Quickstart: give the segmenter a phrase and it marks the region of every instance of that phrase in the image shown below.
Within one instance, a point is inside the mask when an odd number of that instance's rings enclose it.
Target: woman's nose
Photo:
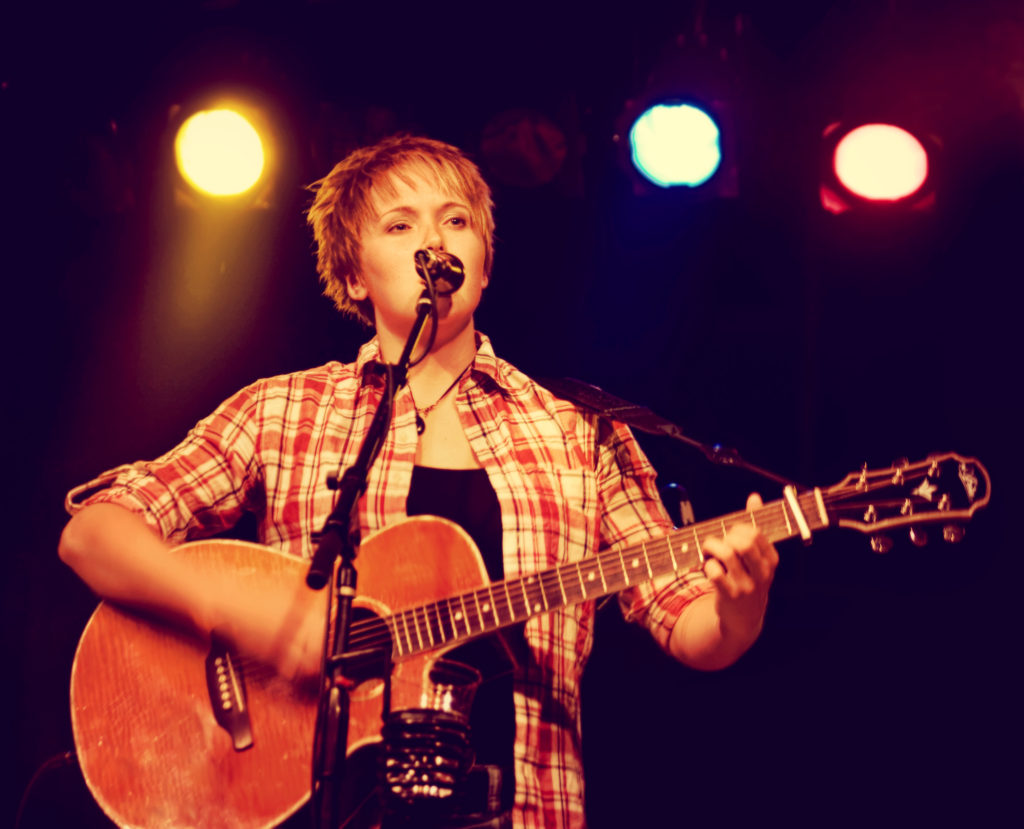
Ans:
[[[444,250],[444,242],[440,227],[436,225],[432,225],[427,229],[423,243],[423,247],[435,250]]]

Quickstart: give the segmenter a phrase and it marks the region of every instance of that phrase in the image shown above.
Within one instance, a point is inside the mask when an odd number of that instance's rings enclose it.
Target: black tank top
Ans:
[[[497,497],[484,469],[457,470],[415,466],[407,502],[407,515],[436,515],[457,523],[470,535],[479,550],[491,581],[503,579],[501,512]],[[491,636],[467,643],[448,654],[449,658],[472,664],[483,674],[484,680],[476,694],[471,716],[471,736],[477,764],[497,765],[511,773],[515,730],[511,666]]]

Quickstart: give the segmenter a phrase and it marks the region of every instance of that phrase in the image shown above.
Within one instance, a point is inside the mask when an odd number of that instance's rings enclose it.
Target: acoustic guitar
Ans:
[[[215,640],[211,647],[165,625],[102,602],[88,622],[73,660],[70,695],[74,737],[85,781],[104,812],[121,827],[267,827],[276,825],[299,809],[309,797],[316,693],[298,688],[268,671],[243,666],[237,656]],[[977,460],[949,453],[885,469],[855,472],[832,487],[799,493],[787,487],[783,498],[751,511],[742,511],[684,527],[638,545],[614,549],[535,573],[490,584],[477,549],[459,527],[435,517],[414,517],[366,538],[357,559],[359,593],[354,604],[367,613],[351,627],[351,648],[390,647],[393,660],[391,708],[397,710],[420,705],[399,680],[428,676],[435,661],[456,645],[547,611],[614,593],[641,582],[702,568],[704,543],[738,523],[751,522],[774,542],[801,536],[807,543],[814,531],[837,525],[869,534],[876,551],[888,548],[885,533],[904,526],[918,544],[930,525],[938,525],[946,541],[959,541],[966,522],[989,501],[989,474]],[[241,590],[260,579],[303,579],[307,563],[253,543],[217,540],[188,543],[177,549],[211,572],[230,572]],[[348,754],[381,738],[382,682],[369,681],[355,688],[351,699]]]

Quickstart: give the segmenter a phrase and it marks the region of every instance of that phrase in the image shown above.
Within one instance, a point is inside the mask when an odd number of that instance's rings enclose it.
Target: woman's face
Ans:
[[[376,327],[379,334],[404,340],[416,316],[416,305],[424,286],[415,268],[414,253],[429,247],[455,255],[464,265],[465,281],[458,291],[438,301],[439,325],[435,348],[448,342],[468,327],[472,331],[472,318],[489,278],[484,272],[485,244],[479,229],[473,226],[468,200],[459,194],[444,191],[423,168],[410,167],[401,170],[402,176],[390,175],[391,192],[381,186],[371,189],[371,216],[360,231],[360,270],[348,283],[348,293],[355,302],[369,299],[373,306]]]

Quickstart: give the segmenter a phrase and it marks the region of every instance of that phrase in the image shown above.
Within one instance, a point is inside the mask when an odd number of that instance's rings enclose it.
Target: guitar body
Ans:
[[[207,645],[170,627],[104,602],[93,614],[79,642],[72,670],[70,697],[75,742],[85,781],[104,812],[121,827],[268,827],[277,825],[299,809],[309,797],[316,697],[258,666],[243,675],[253,738],[252,747],[237,751],[228,732],[215,721],[205,673]],[[359,595],[354,605],[382,614],[483,584],[487,575],[474,545],[460,528],[442,519],[422,516],[374,534],[361,545],[357,561]],[[308,565],[305,561],[247,542],[218,540],[188,543],[177,550],[210,571],[233,573],[241,591],[257,580],[303,579]],[[352,692],[348,752],[380,739],[383,693],[380,681],[368,681]],[[420,653],[397,664],[392,673],[392,709],[419,706],[418,679],[427,675],[440,652]]]

